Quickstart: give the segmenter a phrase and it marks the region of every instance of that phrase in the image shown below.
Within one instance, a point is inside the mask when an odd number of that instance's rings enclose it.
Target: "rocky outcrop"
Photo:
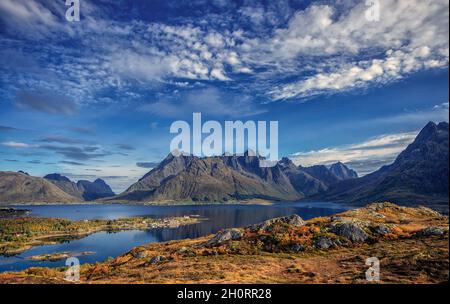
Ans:
[[[368,238],[368,237],[367,233],[356,224],[354,223],[341,223],[343,224],[338,224],[333,226],[332,230],[336,235],[344,237],[353,242],[365,242]]]
[[[276,218],[267,220],[261,223],[249,226],[248,228],[253,231],[263,230],[270,231],[276,226],[281,225],[288,225],[296,227],[300,227],[304,225],[305,225],[305,221],[299,216],[295,214],[294,215],[283,217]]]
[[[212,239],[207,242],[206,245],[210,246],[214,246],[231,240],[235,240],[240,239],[243,235],[242,231],[238,229],[228,229],[221,231],[215,235]]]
[[[219,232],[203,244],[209,248],[225,246],[228,250],[232,251],[253,253],[261,251],[272,252],[301,252],[308,251],[334,249],[372,244],[380,241],[420,237],[448,237],[448,218],[428,208],[422,207],[416,208],[402,207],[389,203],[375,203],[362,208],[348,211],[329,217],[320,218],[304,221],[297,215],[271,219],[258,224],[239,229],[229,229]]]

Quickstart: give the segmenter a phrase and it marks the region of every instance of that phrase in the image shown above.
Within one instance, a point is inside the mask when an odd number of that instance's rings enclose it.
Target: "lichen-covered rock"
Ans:
[[[226,242],[230,240],[236,240],[242,238],[243,234],[241,230],[239,229],[227,229],[217,233],[213,238],[206,243],[206,245],[211,246],[212,246]]]
[[[335,245],[333,241],[329,238],[325,237],[321,237],[315,241],[315,247],[321,249],[327,249],[334,246]]]
[[[338,224],[334,226],[333,225],[332,232],[335,233],[335,234],[346,238],[353,242],[363,242],[367,240],[369,236],[367,234],[364,230],[357,226],[357,224],[353,223],[344,223],[342,224]]]
[[[301,252],[305,250],[304,246],[301,244],[296,243],[290,246],[290,250],[294,252]]]
[[[416,236],[422,237],[429,236],[440,236],[444,235],[446,230],[444,228],[438,227],[428,227],[416,233]]]
[[[133,257],[138,258],[136,259],[140,259],[147,258],[149,256],[148,252],[144,250],[138,250],[140,251],[136,251],[132,252]]]
[[[380,235],[384,235],[392,233],[392,229],[386,225],[382,224],[380,225],[376,227],[375,226],[374,232]]]
[[[299,216],[295,214],[294,215],[283,217],[276,218],[268,220],[258,224],[253,225],[248,228],[253,231],[262,230],[271,231],[274,226],[280,224],[285,224],[297,227],[300,227],[305,225],[305,221]]]
[[[155,264],[159,262],[161,262],[165,260],[165,257],[163,256],[158,256],[160,255],[152,257],[150,261],[148,262],[151,264]]]

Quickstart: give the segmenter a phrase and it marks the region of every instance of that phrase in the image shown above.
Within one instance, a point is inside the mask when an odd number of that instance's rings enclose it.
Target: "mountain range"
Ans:
[[[115,195],[109,186],[102,180],[98,179],[93,182],[82,180],[75,183],[66,177],[59,174],[49,174],[43,178],[39,177],[34,177],[24,172],[0,172],[0,205],[4,204],[25,203],[73,203],[87,201],[91,201],[96,199]]]
[[[63,203],[80,202],[79,198],[71,195],[60,188],[51,182],[43,178],[30,176],[23,172],[0,172],[0,204],[33,203]]]
[[[10,203],[25,202],[65,202],[98,200],[102,202],[134,202],[138,203],[159,202],[224,202],[260,200],[275,201],[293,201],[304,199],[340,202],[348,204],[364,204],[374,201],[390,201],[401,204],[410,205],[420,204],[448,210],[448,173],[449,169],[448,142],[448,123],[444,122],[437,124],[430,122],[420,132],[414,142],[401,152],[393,163],[363,177],[358,177],[357,173],[340,162],[328,166],[318,165],[309,167],[297,166],[288,158],[282,158],[274,167],[260,167],[263,158],[246,153],[241,156],[231,156],[227,155],[201,158],[189,155],[174,156],[170,154],[157,166],[122,193],[115,195],[111,189],[103,180],[74,182],[59,174],[51,174],[42,178],[32,177],[24,173],[0,172],[0,202]]]
[[[273,167],[261,167],[263,158],[246,153],[242,156],[222,156],[201,158],[194,156],[187,155],[174,156],[170,154],[155,168],[148,173],[136,183],[132,185],[123,193],[111,199],[113,200],[138,201],[142,202],[153,201],[170,201],[217,202],[242,201],[256,199],[275,201],[290,201],[297,200],[326,191],[334,183],[355,176],[356,173],[342,164],[336,164],[331,167],[341,169],[333,171],[325,166],[318,166],[319,170],[313,174],[308,172],[305,168],[295,166],[288,158],[284,158]]]
[[[114,196],[115,194],[110,187],[105,181],[101,179],[97,179],[93,182],[85,180],[81,180],[76,183],[72,181],[68,178],[59,174],[55,173],[44,176],[44,180],[45,179],[51,182],[67,193],[78,198],[86,201],[90,201],[106,197]]]

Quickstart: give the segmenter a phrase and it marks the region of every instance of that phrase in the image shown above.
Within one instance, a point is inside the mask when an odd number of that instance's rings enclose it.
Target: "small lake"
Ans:
[[[204,205],[160,206],[124,205],[96,205],[14,206],[18,208],[31,210],[30,216],[61,218],[74,220],[95,219],[115,219],[127,217],[146,216],[158,218],[165,217],[191,215],[197,215],[208,220],[192,225],[184,226],[177,228],[163,228],[140,231],[126,231],[114,233],[102,232],[95,233],[81,239],[68,241],[54,245],[47,245],[35,247],[19,255],[11,257],[0,257],[0,272],[9,271],[17,271],[32,267],[56,267],[65,265],[65,260],[53,262],[45,261],[32,261],[27,259],[28,257],[47,253],[68,252],[76,253],[85,252],[91,252],[95,254],[78,257],[81,263],[93,263],[103,261],[110,257],[115,257],[125,253],[134,247],[148,243],[190,238],[195,238],[215,233],[224,228],[243,227],[272,218],[296,214],[306,219],[334,214],[350,209],[344,206],[331,203],[309,202],[299,202],[295,203],[281,203],[268,206],[250,205]]]

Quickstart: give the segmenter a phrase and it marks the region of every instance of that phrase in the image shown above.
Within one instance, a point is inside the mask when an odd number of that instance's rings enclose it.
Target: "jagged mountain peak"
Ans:
[[[52,183],[65,192],[81,200],[94,200],[100,198],[111,196],[115,195],[110,187],[103,179],[99,178],[92,182],[85,180],[80,180],[76,183],[72,181],[68,178],[58,173],[53,173],[45,176],[44,175],[44,179]]]
[[[358,174],[353,170],[349,168],[343,163],[339,161],[339,162],[332,164],[329,169],[332,173],[336,175],[340,180],[344,180],[358,177]]]
[[[53,174],[49,174],[43,177],[48,180],[58,181],[71,182],[71,180],[65,176],[62,175],[57,173],[51,173]]]

